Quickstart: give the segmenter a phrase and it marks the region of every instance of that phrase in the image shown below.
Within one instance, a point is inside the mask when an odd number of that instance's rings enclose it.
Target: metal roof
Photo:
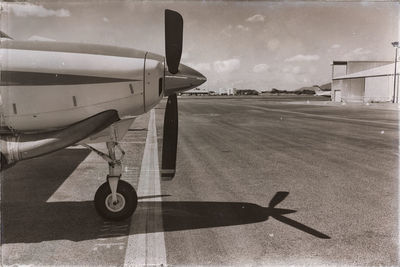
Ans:
[[[374,68],[358,72],[345,75],[333,78],[333,80],[353,79],[357,78],[376,77],[389,76],[393,76],[394,74],[395,64],[393,63]],[[400,72],[400,64],[398,61],[397,65],[397,69],[396,73],[399,74]]]

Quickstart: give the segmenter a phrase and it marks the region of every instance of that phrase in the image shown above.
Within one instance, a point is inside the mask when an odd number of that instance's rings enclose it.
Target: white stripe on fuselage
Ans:
[[[112,56],[81,53],[76,53],[48,51],[21,50],[11,49],[0,49],[0,58],[1,70],[47,73],[70,74],[77,75],[94,76],[125,79],[138,79],[142,80],[143,76],[143,72],[144,58],[136,58]]]

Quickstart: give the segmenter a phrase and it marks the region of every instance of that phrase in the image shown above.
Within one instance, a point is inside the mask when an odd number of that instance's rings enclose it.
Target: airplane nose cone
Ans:
[[[179,92],[186,91],[193,88],[197,87],[207,81],[206,77],[199,72],[185,65],[179,64],[179,69],[177,74],[172,74],[167,71],[165,77],[165,88],[164,95],[168,96]]]

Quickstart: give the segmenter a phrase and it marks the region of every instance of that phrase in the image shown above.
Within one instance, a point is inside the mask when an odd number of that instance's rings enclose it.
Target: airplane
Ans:
[[[331,92],[330,90],[328,91],[321,90],[320,88],[316,87],[315,88],[315,96],[320,96],[331,97]]]
[[[94,200],[96,210],[103,218],[111,220],[124,220],[133,214],[137,206],[137,195],[135,189],[128,183],[122,180],[122,160],[125,154],[119,142],[124,136],[136,117],[151,110],[167,95],[167,100],[164,123],[161,176],[171,179],[175,176],[178,129],[178,117],[177,94],[196,87],[206,82],[206,77],[199,72],[180,63],[183,43],[183,18],[178,12],[166,9],[164,14],[165,18],[165,57],[154,53],[129,48],[91,44],[36,41],[18,41],[1,32],[0,59],[0,139],[1,171],[8,169],[19,161],[38,157],[78,144],[83,145],[103,158],[108,163],[109,169],[106,181],[97,189]],[[90,144],[106,142],[107,153],[97,150]]]

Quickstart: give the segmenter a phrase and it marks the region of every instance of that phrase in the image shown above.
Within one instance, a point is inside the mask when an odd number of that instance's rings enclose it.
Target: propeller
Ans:
[[[168,71],[165,71],[164,79],[164,96],[168,96],[164,118],[163,144],[162,155],[162,162],[161,177],[165,180],[169,180],[175,177],[178,134],[178,116],[177,93],[191,89],[204,83],[207,79],[202,74],[191,68],[180,63],[182,51],[183,35],[183,18],[178,12],[166,9],[165,12],[165,42],[166,60]]]
[[[165,179],[171,179],[175,176],[178,132],[178,117],[177,94],[174,93],[168,96],[164,118],[163,140],[162,159],[162,164],[161,177]],[[165,12],[165,41],[166,59],[168,70],[171,74],[177,74],[179,70],[179,66],[182,52],[183,34],[183,18],[178,12],[166,9]]]
[[[183,19],[181,15],[177,12],[172,10],[166,9],[165,12],[165,41],[166,59],[169,73],[175,74],[178,73],[181,56],[182,52],[183,40]]]
[[[178,116],[177,95],[173,94],[168,97],[164,118],[163,140],[162,157],[162,164],[161,177],[167,179],[171,179],[175,176],[176,164],[177,147],[178,131]]]

